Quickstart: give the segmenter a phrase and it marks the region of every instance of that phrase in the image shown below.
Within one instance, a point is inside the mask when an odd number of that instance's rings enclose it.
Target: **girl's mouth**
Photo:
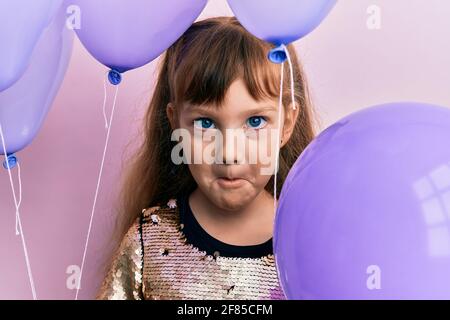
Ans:
[[[217,183],[223,188],[238,188],[242,186],[245,182],[247,180],[239,178],[233,178],[221,177],[217,179]]]

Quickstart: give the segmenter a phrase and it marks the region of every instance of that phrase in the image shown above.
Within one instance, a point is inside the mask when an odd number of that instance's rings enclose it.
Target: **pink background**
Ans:
[[[307,73],[315,104],[321,119],[321,130],[353,111],[375,104],[403,100],[418,101],[450,106],[450,19],[450,3],[446,0],[347,0],[339,2],[324,23],[310,35],[295,43]],[[103,78],[106,68],[94,61],[76,39],[73,54],[65,80],[41,131],[29,148],[19,153],[22,168],[23,198],[21,209],[22,224],[27,243],[38,299],[74,299],[76,290],[68,289],[66,268],[70,265],[81,265],[83,251],[106,131],[101,108],[103,100]],[[102,278],[98,268],[106,257],[102,254],[111,236],[114,215],[111,209],[117,193],[123,160],[134,146],[126,149],[126,145],[138,135],[142,117],[151,96],[158,60],[148,66],[126,73],[120,89],[100,193],[94,220],[79,299],[92,299]],[[0,299],[31,299],[31,294],[20,237],[15,235],[15,213],[7,172],[0,169]],[[233,15],[224,0],[211,0],[199,19],[219,15]],[[381,10],[381,29],[371,30],[365,25],[370,16],[366,11],[370,5],[377,5]],[[109,88],[110,103],[114,91]]]

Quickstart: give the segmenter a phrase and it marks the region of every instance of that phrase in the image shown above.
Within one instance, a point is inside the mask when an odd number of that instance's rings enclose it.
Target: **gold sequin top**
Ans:
[[[97,295],[96,299],[134,299],[138,300],[147,299],[175,299],[179,300],[196,299],[225,299],[266,300],[285,299],[279,283],[274,256],[270,254],[256,258],[249,258],[221,256],[219,252],[209,254],[190,243],[184,231],[184,221],[180,221],[179,207],[175,199],[171,199],[166,205],[152,207],[144,210],[140,217],[133,224],[122,241]]]

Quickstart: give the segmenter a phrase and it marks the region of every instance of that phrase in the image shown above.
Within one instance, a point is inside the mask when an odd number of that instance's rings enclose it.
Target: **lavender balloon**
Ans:
[[[303,152],[288,175],[281,194],[275,223],[274,249],[281,282],[287,297],[291,299],[450,299],[450,109],[426,104],[404,102],[381,105],[362,110],[344,118],[322,132]]]
[[[47,27],[57,10],[62,5],[62,0],[41,0],[37,1],[23,0],[0,0],[0,20],[1,24],[0,33],[0,92],[6,89],[16,82],[25,71],[29,63],[34,48],[45,27]]]
[[[81,14],[81,27],[75,30],[79,38],[88,51],[100,62],[106,66],[120,73],[143,66],[156,58],[180,37],[195,20],[206,5],[207,0],[194,0],[190,1],[178,0],[151,1],[147,0],[73,0],[73,4],[79,6]],[[121,79],[109,79],[113,84],[117,84]]]
[[[228,0],[229,5],[237,18],[246,29],[260,39],[270,42],[276,45],[288,44],[305,36],[317,27],[328,14],[335,5],[336,0],[284,0],[272,1],[250,0]]]
[[[51,105],[57,93],[66,71],[71,53],[73,40],[73,32],[65,27],[66,15],[62,6],[55,16],[49,27],[45,30],[40,38],[32,55],[28,68],[20,79],[11,87],[0,93],[0,122],[4,134],[7,153],[11,154],[24,148],[31,142],[38,132]],[[3,154],[3,146],[0,139],[0,154]]]

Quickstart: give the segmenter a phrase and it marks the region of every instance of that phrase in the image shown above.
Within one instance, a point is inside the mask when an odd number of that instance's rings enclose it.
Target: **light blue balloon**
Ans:
[[[287,299],[450,299],[450,108],[415,102],[397,102],[365,108],[345,117],[323,131],[306,148],[291,169],[283,185],[276,216],[274,231],[274,252],[282,286]]]
[[[42,125],[64,78],[72,51],[74,32],[66,27],[66,16],[64,8],[60,7],[49,27],[45,29],[38,41],[32,54],[28,68],[16,83],[0,93],[0,121],[5,139],[6,150],[9,155],[26,147],[34,139]],[[0,140],[0,154],[4,153],[3,146]]]
[[[278,46],[282,44],[286,45],[305,36],[315,29],[323,20],[335,5],[338,0],[282,0],[272,1],[250,0],[228,0],[230,7],[239,21],[247,30],[260,39],[270,42]]]
[[[207,4],[207,0],[166,0],[162,1],[140,0],[72,0],[73,4],[79,7],[81,11],[81,27],[75,30],[80,41],[93,57],[106,66],[116,72],[110,74],[109,80],[116,85],[120,82],[120,73],[138,68],[150,62],[159,56],[179,38],[193,23]]]
[[[0,92],[6,89],[15,83],[25,71],[29,63],[34,48],[44,29],[49,25],[55,13],[61,6],[63,0],[0,0],[0,21],[1,25],[0,30]]]

